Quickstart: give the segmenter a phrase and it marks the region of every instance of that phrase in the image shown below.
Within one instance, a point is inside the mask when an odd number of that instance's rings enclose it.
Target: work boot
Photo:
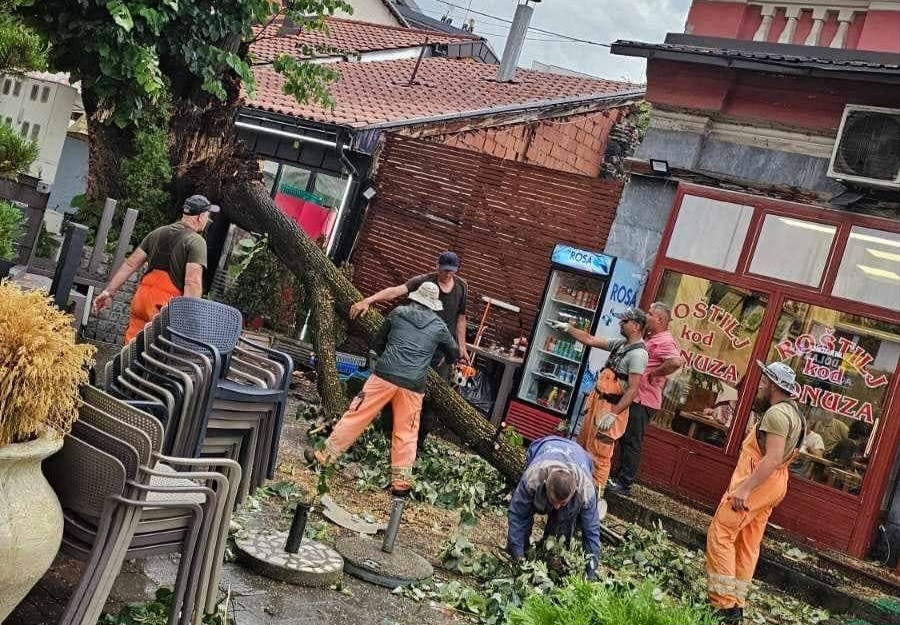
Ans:
[[[716,610],[716,616],[720,625],[741,625],[743,621],[743,609],[738,607],[731,607],[733,608],[721,609]]]
[[[630,485],[625,485],[621,483],[609,480],[606,487],[606,491],[614,493],[621,496],[626,496],[626,497],[631,495],[631,489]]]

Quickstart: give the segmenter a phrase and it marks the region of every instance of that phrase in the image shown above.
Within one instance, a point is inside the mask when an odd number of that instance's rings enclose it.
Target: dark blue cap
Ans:
[[[442,271],[458,271],[460,266],[460,260],[458,255],[454,252],[450,251],[446,251],[439,256],[438,263],[438,268]]]

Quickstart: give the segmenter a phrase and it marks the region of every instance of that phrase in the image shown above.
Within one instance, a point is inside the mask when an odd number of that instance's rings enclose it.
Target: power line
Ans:
[[[611,44],[594,41],[571,36],[566,34],[547,30],[531,26],[527,30],[532,30],[536,32],[561,38],[569,41],[610,48]],[[467,11],[478,15],[510,24],[512,24],[512,20],[507,19],[479,11],[456,4],[447,0],[433,0],[451,7]]]

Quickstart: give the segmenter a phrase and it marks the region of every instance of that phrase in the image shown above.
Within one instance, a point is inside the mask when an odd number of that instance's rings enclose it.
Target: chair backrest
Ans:
[[[232,351],[240,338],[242,327],[242,317],[240,311],[230,306],[221,303],[203,299],[188,297],[177,297],[169,301],[166,314],[169,327],[193,339],[207,343],[217,348],[223,357]]]
[[[124,467],[127,480],[133,480],[137,477],[139,468],[141,464],[139,455],[136,449],[127,443],[97,428],[82,420],[77,420],[73,425],[71,434],[86,443],[111,455],[120,461]]]
[[[152,455],[154,450],[149,436],[139,428],[119,420],[97,408],[88,404],[83,404],[79,409],[79,420],[99,430],[128,444],[137,452],[140,465],[148,467],[152,466]]]
[[[162,442],[164,438],[164,431],[162,423],[154,416],[124,402],[93,386],[86,385],[81,388],[82,399],[88,404],[121,421],[140,429],[149,436],[153,450],[160,452],[162,448]]]
[[[110,497],[123,495],[126,483],[126,469],[118,459],[72,435],[66,435],[62,449],[44,462],[43,469],[44,473],[57,495],[63,508],[87,518],[100,518],[105,501]]]

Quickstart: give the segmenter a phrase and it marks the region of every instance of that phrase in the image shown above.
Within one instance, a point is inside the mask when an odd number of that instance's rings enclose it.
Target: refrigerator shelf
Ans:
[[[550,375],[535,371],[531,373],[536,377],[544,378],[558,384],[560,384],[570,388],[575,388],[573,383],[566,382],[560,379]]]
[[[540,348],[540,353],[569,362],[577,364],[581,364],[581,358],[573,358],[565,356],[552,352],[547,351]]]
[[[573,308],[584,311],[589,312],[593,315],[597,309],[590,307],[586,307],[576,304],[567,302],[554,298],[550,298],[550,301],[559,305]]]

